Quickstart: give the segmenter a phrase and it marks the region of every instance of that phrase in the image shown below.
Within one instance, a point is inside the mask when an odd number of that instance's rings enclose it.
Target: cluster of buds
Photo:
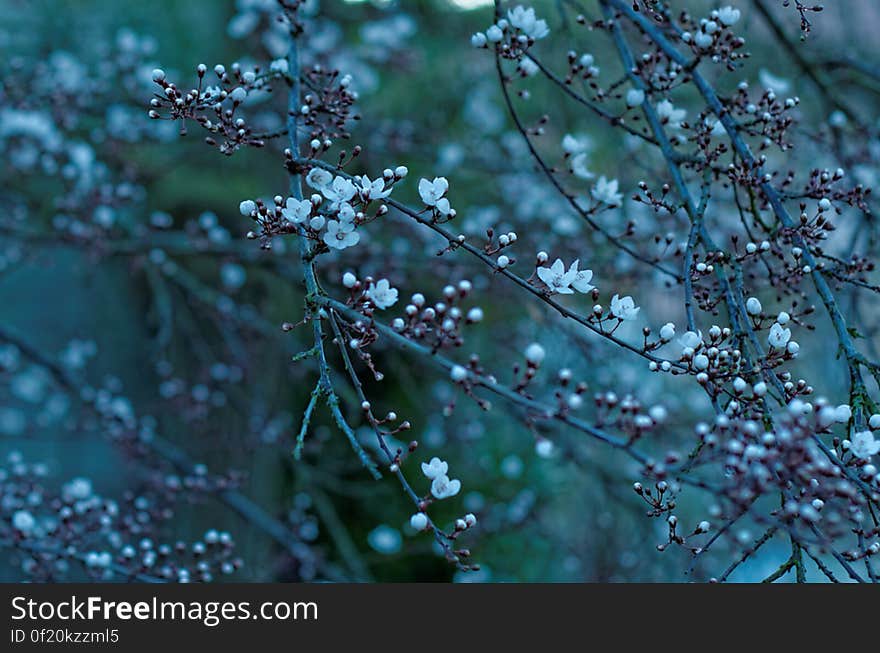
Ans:
[[[246,100],[249,94],[271,89],[271,83],[284,76],[284,72],[275,67],[267,72],[261,72],[258,68],[244,72],[240,65],[235,62],[228,71],[221,63],[215,66],[213,72],[217,79],[214,85],[208,86],[205,78],[209,71],[205,64],[199,64],[196,69],[199,84],[186,92],[167,80],[165,70],[155,69],[152,73],[152,79],[162,90],[151,99],[148,115],[152,119],[163,119],[180,121],[181,134],[186,133],[186,120],[192,120],[208,132],[207,143],[218,148],[224,154],[231,155],[243,146],[263,147],[272,134],[256,133],[238,110]]]
[[[404,315],[393,320],[391,324],[394,330],[415,341],[424,343],[434,352],[444,349],[463,346],[462,326],[480,323],[484,316],[482,308],[476,307],[467,308],[462,305],[472,291],[471,281],[463,280],[456,285],[448,285],[444,287],[442,300],[429,304],[423,294],[417,293],[413,295],[404,310]]]

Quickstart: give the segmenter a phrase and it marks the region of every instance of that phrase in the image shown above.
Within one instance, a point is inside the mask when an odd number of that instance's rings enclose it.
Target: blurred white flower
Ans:
[[[588,157],[587,153],[582,152],[574,156],[571,161],[571,171],[576,176],[583,179],[592,179],[595,175],[587,168],[587,161]]]
[[[717,16],[719,21],[725,26],[730,27],[739,21],[741,14],[740,10],[730,6],[726,6],[717,10]]]
[[[543,347],[537,343],[532,343],[526,348],[525,353],[526,360],[532,365],[537,366],[544,360],[546,353]]]
[[[851,439],[851,443],[849,449],[851,453],[858,458],[867,459],[880,452],[880,441],[875,440],[874,434],[870,431],[863,431],[854,434]]]
[[[527,57],[523,57],[519,62],[517,68],[526,76],[533,76],[538,73],[540,69],[534,61]]]
[[[611,311],[614,316],[621,320],[631,320],[635,319],[640,308],[635,306],[634,301],[631,296],[626,296],[621,298],[616,293],[611,300]]]
[[[562,141],[562,147],[564,152],[571,155],[581,154],[587,152],[591,149],[592,145],[591,139],[585,135],[579,135],[565,134]]]
[[[536,40],[546,37],[550,31],[546,21],[537,18],[533,8],[525,8],[520,5],[508,11],[508,18],[512,26],[519,29],[527,36]]]
[[[623,198],[622,194],[618,192],[618,181],[615,179],[608,180],[605,176],[601,176],[594,186],[591,192],[592,196],[598,201],[602,202],[612,207],[620,206]]]
[[[33,530],[36,525],[36,521],[29,511],[19,510],[12,515],[12,524],[14,528],[24,534],[28,534]]]
[[[790,81],[782,77],[776,76],[763,67],[759,72],[759,82],[768,90],[772,91],[778,95],[783,95],[789,92],[791,85]]]
[[[664,100],[657,104],[656,108],[658,116],[663,124],[667,124],[672,128],[679,128],[687,113],[685,109],[676,109],[672,103],[668,100]]]

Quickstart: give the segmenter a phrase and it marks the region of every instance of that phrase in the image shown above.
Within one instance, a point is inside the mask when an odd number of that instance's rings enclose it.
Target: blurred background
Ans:
[[[536,448],[542,433],[513,419],[505,409],[482,412],[420,361],[380,348],[378,364],[386,379],[367,388],[372,403],[410,420],[420,447],[410,466],[439,454],[464,484],[460,497],[436,508],[441,520],[473,511],[481,522],[466,542],[482,570],[463,574],[447,564],[429,540],[408,527],[412,508],[391,476],[374,483],[323,411],[315,418],[301,462],[290,453],[314,382],[314,365],[290,359],[310,346],[308,330],[278,328],[302,319],[302,287],[291,245],[276,240],[270,253],[243,238],[250,226],[237,210],[242,198],[270,198],[287,188],[279,143],[222,157],[194,127],[183,137],[174,123],[147,120],[151,69],[160,66],[183,87],[195,82],[195,65],[264,65],[284,53],[283,33],[273,27],[269,0],[76,0],[0,0],[0,200],[0,337],[0,451],[12,476],[19,465],[45,464],[19,473],[61,493],[71,479],[87,479],[93,493],[119,501],[134,519],[113,541],[134,541],[148,525],[155,541],[196,541],[212,530],[230,533],[241,564],[229,580],[570,581],[681,580],[690,558],[680,551],[656,552],[666,526],[649,520],[630,486],[636,475],[631,463],[561,432],[568,454]],[[308,57],[352,75],[360,100],[350,143],[364,146],[357,173],[406,164],[413,177],[394,192],[397,200],[417,200],[417,178],[447,175],[463,232],[514,228],[525,240],[523,260],[539,249],[588,260],[595,269],[615,272],[614,287],[634,295],[651,325],[682,320],[677,292],[638,271],[595,237],[573,243],[573,218],[534,167],[503,106],[492,57],[469,46],[470,35],[492,24],[492,7],[482,0],[321,1],[309,36]],[[533,302],[509,297],[503,284],[460,256],[435,257],[440,243],[396,217],[370,227],[363,254],[346,252],[326,274],[332,286],[346,269],[392,278],[404,297],[416,291],[438,298],[444,282],[471,279],[487,319],[469,335],[466,353],[479,350],[484,364],[506,375],[519,352],[534,339],[547,345],[549,370],[568,366],[594,390],[637,391],[642,400],[668,406],[670,440],[710,409],[698,389],[683,390],[550,316]],[[651,166],[623,136],[536,83],[524,110],[531,120],[550,113],[546,142],[556,148],[565,133],[587,134],[591,142],[591,170],[619,177],[625,196]],[[869,0],[833,2],[815,21],[809,53],[871,61],[880,8]],[[743,29],[752,57],[730,83],[764,74],[802,99],[805,120],[828,120],[809,85],[779,53],[768,31],[744,3]],[[205,491],[175,489],[200,486],[165,457],[157,463],[126,431],[154,434],[208,470]],[[229,483],[291,533],[288,550],[216,496]],[[787,553],[781,540],[740,570],[740,581],[765,577]],[[271,96],[246,108],[250,118],[268,130],[282,125],[284,106]],[[623,210],[646,238],[675,229],[629,201]],[[828,350],[808,363],[829,394],[846,382],[829,363],[835,353]],[[533,3],[554,30],[572,30],[573,12],[555,1]],[[26,579],[27,557],[9,548],[0,553],[0,580]],[[76,404],[104,393],[105,417],[83,417]],[[773,3],[793,39],[800,38],[797,14]],[[564,66],[565,43],[546,43],[544,58]],[[877,92],[856,91],[871,122]],[[696,496],[681,514],[702,515],[712,507]],[[790,166],[817,165],[807,149],[790,155]],[[697,580],[710,576],[714,560],[708,557],[691,571]],[[603,67],[608,41],[599,41],[593,56]],[[56,360],[69,386],[44,365]],[[358,414],[354,395],[343,397],[351,415]],[[374,266],[380,252],[386,252],[386,268]],[[65,579],[94,572],[70,569]],[[743,527],[742,542],[756,536]],[[455,397],[455,412],[442,410]]]

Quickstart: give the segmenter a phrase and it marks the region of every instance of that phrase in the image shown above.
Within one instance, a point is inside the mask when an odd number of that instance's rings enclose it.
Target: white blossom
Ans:
[[[526,76],[533,76],[538,73],[540,69],[534,61],[527,57],[523,57],[518,63],[517,68]]]
[[[675,334],[675,325],[670,322],[662,326],[659,333],[661,340],[666,342],[671,341]]]
[[[381,279],[375,283],[371,283],[367,291],[367,295],[372,302],[380,309],[384,309],[388,308],[396,303],[398,299],[398,290],[392,287],[387,279]]]
[[[513,27],[517,28],[530,38],[537,40],[546,37],[550,31],[546,21],[537,18],[533,8],[526,8],[518,6],[508,11],[508,19]]]
[[[303,224],[309,219],[312,209],[312,204],[310,200],[298,200],[295,198],[287,198],[285,208],[281,210],[283,217],[289,221],[298,224]]]
[[[740,10],[730,6],[726,6],[717,10],[717,16],[719,21],[725,26],[730,27],[739,21],[741,14]]]
[[[448,180],[444,177],[436,177],[433,181],[423,178],[420,180],[418,190],[423,203],[427,206],[435,207],[449,188]]]
[[[582,179],[591,179],[595,176],[587,167],[588,154],[583,152],[573,156],[571,160],[571,170],[574,175]]]
[[[616,294],[612,297],[611,304],[611,313],[620,320],[631,320],[635,319],[640,308],[635,306],[634,301],[631,296],[626,296],[621,298]]]
[[[501,28],[496,25],[491,25],[486,31],[486,38],[491,42],[495,43],[500,42],[503,38],[503,32]]]
[[[321,191],[329,185],[333,180],[333,175],[329,172],[320,168],[312,168],[306,176],[305,181],[310,187],[316,190]]]
[[[768,343],[772,348],[781,349],[785,348],[791,337],[791,331],[778,323],[774,323],[768,335]]]
[[[431,492],[436,499],[440,500],[454,496],[460,491],[461,485],[460,481],[456,479],[451,480],[444,474],[434,478],[431,485]]]
[[[694,41],[699,48],[703,49],[708,49],[713,44],[714,40],[713,35],[701,30],[696,33],[694,37]]]
[[[428,463],[421,463],[421,468],[424,475],[429,479],[433,479],[439,476],[447,474],[448,470],[448,463],[442,460],[437,457],[433,457]]]
[[[790,81],[782,77],[776,76],[774,75],[766,69],[762,68],[759,72],[759,80],[762,86],[771,91],[779,95],[783,95],[789,92],[791,85]]]
[[[360,233],[356,231],[354,223],[346,221],[329,220],[326,225],[327,230],[324,235],[323,240],[330,248],[342,250],[355,245],[360,241]],[[384,308],[382,305],[378,307]]]
[[[668,100],[664,100],[657,104],[656,108],[658,116],[663,123],[668,125],[672,128],[679,128],[686,115],[686,110],[682,109],[676,109],[672,103]]]
[[[578,271],[579,261],[577,258],[569,269],[569,273],[575,272],[575,276],[571,282],[571,286],[577,291],[585,294],[593,290],[594,286],[590,284],[593,276],[592,270],[586,269]]]
[[[612,207],[620,206],[623,198],[622,194],[618,192],[618,181],[615,179],[608,180],[605,176],[601,176],[591,191],[593,198]]]
[[[574,155],[588,152],[592,146],[592,142],[588,135],[579,135],[565,134],[562,141],[562,145],[563,151],[570,155]]]
[[[548,288],[552,293],[567,294],[573,294],[574,292],[570,286],[574,281],[577,275],[577,267],[575,266],[566,271],[565,266],[561,259],[557,259],[550,267],[539,267],[536,272],[539,278]]]
[[[371,181],[368,176],[364,175],[356,178],[358,194],[366,202],[371,200],[375,200],[387,198],[391,194],[393,186],[385,189],[385,181],[381,178]]]
[[[867,459],[877,454],[880,450],[880,441],[875,440],[874,434],[870,431],[863,431],[854,434],[851,439],[851,443],[849,449],[851,453],[858,458]]]
[[[279,73],[285,75],[289,72],[289,64],[286,58],[282,58],[284,57],[273,60],[270,65],[270,71]]]
[[[320,189],[326,198],[332,202],[337,206],[352,199],[357,192],[357,188],[350,180],[340,176],[336,176],[333,180],[331,184],[327,185]]]

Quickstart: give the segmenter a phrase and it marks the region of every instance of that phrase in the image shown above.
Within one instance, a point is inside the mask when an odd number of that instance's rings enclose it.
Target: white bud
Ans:
[[[464,381],[467,377],[467,371],[462,365],[456,365],[452,367],[450,372],[450,376],[453,381],[457,383]]]
[[[633,108],[639,106],[644,102],[645,98],[645,94],[643,90],[639,89],[631,89],[627,92],[625,100],[628,107]]]
[[[240,212],[243,216],[250,217],[256,210],[256,205],[254,201],[250,200],[245,200],[240,203],[239,208]]]
[[[532,343],[525,351],[526,360],[532,365],[537,366],[541,364],[545,357],[545,350],[539,343]]]
[[[749,315],[754,316],[758,316],[762,311],[762,306],[760,301],[755,297],[749,297],[746,303],[746,308]]]

